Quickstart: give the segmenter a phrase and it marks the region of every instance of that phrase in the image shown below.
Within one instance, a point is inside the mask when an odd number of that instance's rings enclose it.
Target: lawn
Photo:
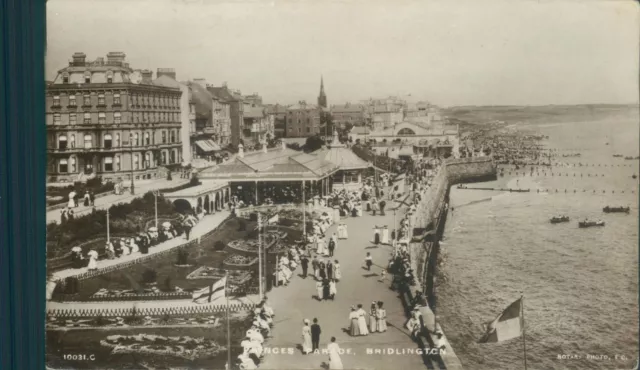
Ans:
[[[149,334],[159,335],[167,337],[186,336],[194,338],[204,338],[214,340],[220,345],[227,347],[226,324],[223,315],[221,321],[221,325],[215,328],[206,327],[113,328],[108,330],[92,329],[81,329],[68,331],[52,330],[46,330],[46,363],[53,368],[58,369],[64,368],[85,369],[105,368],[124,369],[136,369],[153,368],[158,369],[181,368],[192,368],[223,369],[227,359],[227,352],[223,351],[212,357],[196,359],[192,361],[183,358],[166,355],[159,355],[123,353],[112,353],[112,348],[100,345],[100,341],[111,335],[126,335]],[[248,315],[242,314],[233,316],[230,324],[231,338],[231,355],[233,361],[241,352],[240,342],[250,325],[250,319]],[[81,360],[64,359],[63,355],[86,355],[87,359]],[[88,359],[91,355],[95,356],[93,360]]]
[[[252,239],[257,237],[257,233],[254,229],[257,223],[237,218],[231,218],[224,223],[211,235],[201,240],[201,244],[182,249],[188,253],[187,262],[188,266],[176,266],[179,250],[172,253],[137,264],[130,267],[80,281],[77,299],[82,300],[91,296],[102,288],[110,290],[141,290],[147,286],[144,282],[143,274],[149,270],[155,271],[157,287],[162,291],[173,291],[176,286],[188,291],[204,287],[214,281],[206,279],[186,279],[190,273],[202,266],[217,268],[223,268],[223,261],[236,252],[226,246],[230,241],[247,238]],[[289,234],[288,241],[301,236],[300,231],[289,228],[281,228]],[[275,255],[269,255],[269,265],[275,265]],[[258,266],[256,263],[251,271],[257,275]],[[215,247],[225,246],[220,251]],[[242,223],[247,227],[241,227]]]

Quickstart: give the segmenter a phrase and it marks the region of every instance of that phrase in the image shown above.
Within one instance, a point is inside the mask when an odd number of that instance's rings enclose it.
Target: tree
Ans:
[[[321,148],[324,144],[324,140],[318,135],[314,135],[307,138],[304,146],[304,151],[307,152],[312,152],[317,150]]]
[[[321,134],[328,136],[332,136],[333,134],[334,127],[333,118],[329,112],[324,112],[324,111],[320,113],[320,118],[321,130],[327,130]]]

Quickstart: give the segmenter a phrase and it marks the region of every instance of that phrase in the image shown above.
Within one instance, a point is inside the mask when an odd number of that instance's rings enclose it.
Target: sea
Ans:
[[[615,119],[592,122],[571,122],[521,125],[517,127],[550,136],[541,143],[561,155],[553,160],[559,165],[549,168],[515,168],[507,166],[498,181],[476,184],[472,186],[531,189],[529,194],[452,188],[449,211],[442,248],[445,261],[441,270],[443,277],[437,288],[437,317],[465,369],[513,370],[525,368],[525,345],[527,369],[632,369],[637,366],[638,346],[638,180],[631,177],[639,173],[638,160],[626,160],[612,155],[637,156],[640,130],[638,119]],[[524,337],[496,343],[477,344],[484,331],[483,324],[494,319],[511,303],[523,296]],[[604,227],[578,228],[578,221],[587,218],[606,221]],[[603,213],[602,208],[608,206],[630,206],[630,213]],[[551,224],[548,220],[555,215],[568,215],[569,223]],[[568,156],[580,152],[579,158]]]

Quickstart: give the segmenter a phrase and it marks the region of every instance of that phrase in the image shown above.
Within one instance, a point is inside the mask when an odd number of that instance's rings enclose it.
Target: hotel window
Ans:
[[[61,117],[60,113],[54,113],[53,118],[53,123],[56,124],[60,124]]]
[[[135,154],[133,159],[134,161],[134,169],[137,170],[139,169],[139,155],[137,154]]]
[[[54,95],[53,98],[53,106],[56,107],[60,107],[60,96],[58,95]]]
[[[173,131],[171,131],[170,136],[170,141],[171,143],[175,143],[175,132]]]
[[[117,147],[120,147],[120,134],[116,134],[115,137],[115,145],[113,146]]]
[[[146,153],[145,155],[144,168],[149,168],[150,166],[150,159],[151,157],[149,153]]]
[[[71,125],[75,125],[77,122],[77,117],[76,113],[70,113],[69,116],[69,124]]]
[[[85,149],[89,149],[92,148],[92,136],[88,134],[84,136],[84,147]]]
[[[69,82],[69,75],[68,73],[64,73],[62,76],[62,83],[64,84],[68,84]]]
[[[176,154],[175,150],[172,150],[170,156],[170,163],[172,164],[176,162]]]
[[[99,112],[98,115],[98,123],[101,124],[105,124],[106,122],[106,113],[102,112]]]
[[[99,94],[98,97],[98,106],[104,106],[105,104],[105,95],[103,94]]]
[[[162,144],[166,144],[167,138],[166,131],[162,131]]]
[[[104,171],[109,171],[109,172],[113,171],[113,158],[111,157],[105,157],[104,160]]]
[[[139,135],[140,134],[136,133],[134,135],[134,140],[135,146],[139,146],[140,144],[139,139],[140,141],[139,136]]]
[[[71,107],[75,107],[77,106],[75,93],[74,95],[69,95],[69,106]]]
[[[69,160],[71,167],[71,168],[70,172],[73,173],[77,172],[76,165],[76,161],[75,157],[71,157]]]
[[[91,106],[91,98],[90,94],[85,94],[84,96],[83,105],[86,106]]]
[[[161,157],[161,163],[159,164],[163,165],[167,163],[167,159],[166,152],[163,151]]]
[[[116,124],[120,124],[121,122],[121,112],[114,112],[114,123]]]
[[[89,112],[85,112],[84,114],[83,121],[84,124],[90,124],[91,122],[91,114]]]
[[[68,163],[67,159],[60,159],[59,166],[59,172],[62,173],[67,173],[68,171]]]
[[[71,133],[69,142],[70,148],[75,148],[75,136],[76,135],[72,134]]]
[[[88,70],[86,73],[85,71],[84,77],[85,83],[90,83],[91,81],[91,74]]]
[[[118,157],[117,155],[115,158],[116,168],[116,170],[119,171],[121,170],[120,159],[119,155]]]
[[[121,100],[120,95],[119,93],[115,93],[113,96],[113,105],[119,105],[121,104]]]
[[[107,81],[107,83],[112,83],[113,81],[113,72],[111,71],[107,71],[106,75]]]
[[[130,97],[132,98],[131,101],[133,105],[138,105],[138,96],[135,94],[134,94]]]
[[[112,148],[112,135],[108,134],[105,134],[104,137],[104,146],[107,150],[108,149]]]
[[[58,148],[62,150],[63,150],[67,148],[67,139],[66,135],[60,135],[58,141]]]
[[[145,145],[149,145],[151,144],[150,141],[150,135],[149,133],[145,133],[144,135]]]

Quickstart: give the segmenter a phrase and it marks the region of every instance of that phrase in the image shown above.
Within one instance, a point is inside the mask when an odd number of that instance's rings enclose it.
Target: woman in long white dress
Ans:
[[[316,284],[317,297],[320,302],[323,298],[323,285],[322,281],[317,281]]]
[[[351,336],[359,336],[360,334],[360,328],[358,323],[358,319],[359,315],[354,306],[351,306],[351,311],[349,315],[349,322],[350,324],[349,328],[349,332]]]
[[[363,308],[361,304],[358,305],[358,310],[356,311],[358,314],[358,324],[360,332],[360,335],[364,335],[365,336],[369,334],[369,332],[366,319],[366,313]]]
[[[334,300],[337,293],[337,290],[336,283],[335,279],[332,279],[329,283],[329,293],[332,300]]]
[[[335,260],[333,266],[334,271],[334,275],[333,276],[337,283],[338,282],[340,281],[342,277],[341,272],[341,268],[338,260]]]
[[[340,356],[340,348],[336,342],[335,337],[331,337],[331,343],[327,347],[329,355],[329,369],[333,370],[336,369],[343,369],[343,365]]]
[[[325,253],[325,247],[326,249],[324,238],[323,240],[320,236],[317,241],[317,246],[316,253],[319,255],[324,255]]]
[[[97,265],[98,253],[94,250],[92,250],[88,252],[89,261],[88,266],[88,270],[95,270],[97,269]]]
[[[389,230],[386,224],[382,230],[381,237],[381,243],[387,245],[385,244],[389,244]]]
[[[302,337],[303,341],[302,346],[302,350],[303,354],[307,354],[311,352],[312,350],[311,330],[309,325],[310,323],[309,319],[304,319],[304,325],[302,329]]]
[[[383,307],[383,302],[379,300],[378,304],[377,317],[377,331],[380,332],[384,332],[387,330],[386,315],[386,311]]]
[[[371,333],[375,333],[377,330],[377,307],[376,302],[372,302],[370,310],[369,319],[369,329]]]

